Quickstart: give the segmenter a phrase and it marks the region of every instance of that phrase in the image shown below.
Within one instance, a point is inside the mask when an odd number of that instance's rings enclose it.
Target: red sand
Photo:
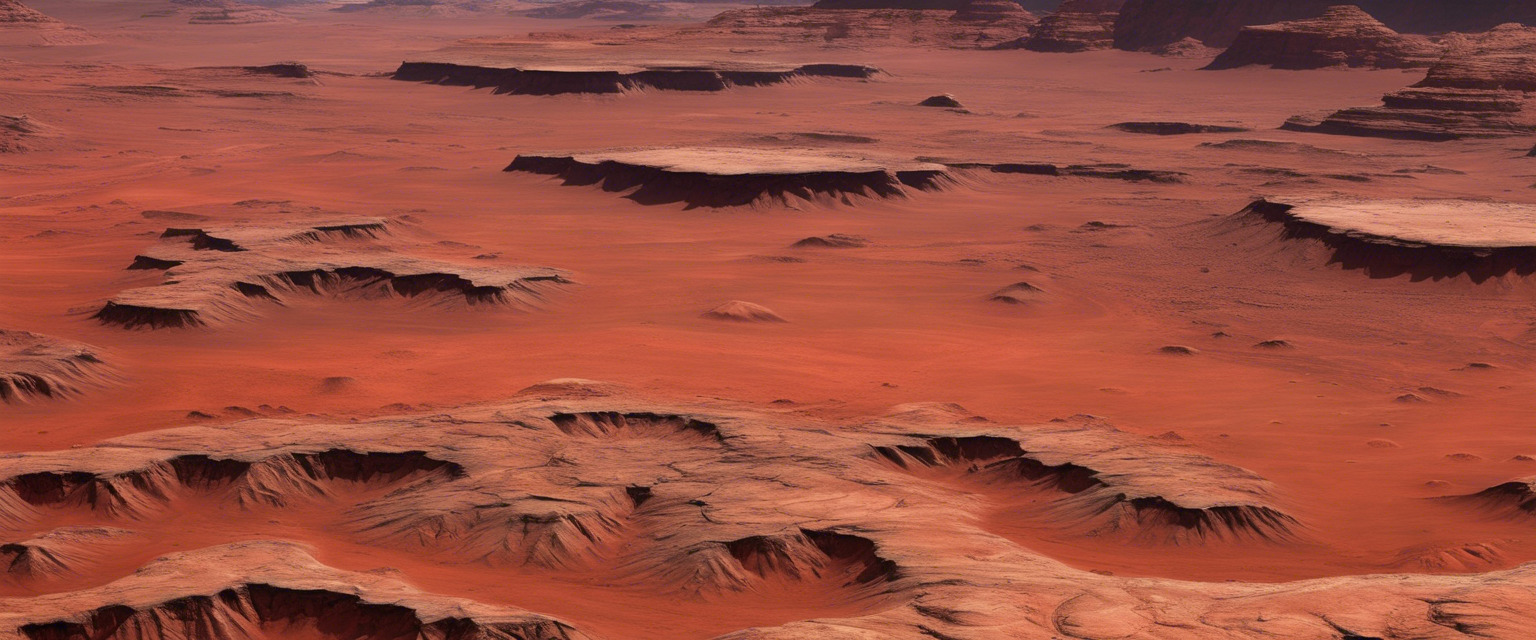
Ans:
[[[181,18],[139,19],[148,4],[40,0],[29,5],[99,37],[102,44],[3,50],[0,114],[25,114],[58,132],[26,152],[0,155],[0,325],[94,345],[125,379],[67,400],[0,406],[6,452],[59,449],[188,422],[187,412],[239,417],[225,407],[279,406],[338,419],[495,400],[543,379],[573,377],[613,381],[662,397],[723,397],[761,405],[785,398],[810,416],[849,421],[907,401],[952,401],[996,422],[1039,422],[1085,412],[1149,437],[1172,432],[1188,447],[1271,480],[1283,507],[1306,525],[1307,543],[1167,546],[1085,537],[1028,509],[1032,499],[960,482],[952,490],[981,497],[982,528],[1079,569],[1204,581],[1274,581],[1387,572],[1485,572],[1536,560],[1529,520],[1489,516],[1427,497],[1465,494],[1536,472],[1532,411],[1536,288],[1517,275],[1486,282],[1377,279],[1332,265],[1320,245],[1242,229],[1226,218],[1260,195],[1279,193],[1377,198],[1480,198],[1534,204],[1528,139],[1410,142],[1276,131],[1288,117],[1370,103],[1421,78],[1423,71],[1198,71],[1207,61],[1113,51],[1067,54],[883,46],[780,48],[761,55],[787,63],[836,62],[876,65],[890,74],[871,82],[823,80],[705,93],[652,91],[618,96],[511,96],[374,77],[466,36],[504,36],[577,25],[604,38],[610,25],[486,15],[467,18],[291,10],[293,23],[238,26],[187,25]],[[190,211],[223,223],[290,219],[314,206],[336,216],[411,217],[425,258],[566,269],[580,286],[531,312],[421,308],[408,302],[299,296],[251,321],[193,330],[127,331],[89,318],[118,291],[159,283],[160,273],[123,270],[171,222],[141,217],[141,210]],[[833,587],[794,585],[707,602],[683,602],[636,587],[605,587],[605,575],[498,571],[372,548],[328,536],[330,508],[236,514],[189,504],[177,519],[136,527],[143,535],[99,573],[54,586],[0,586],[0,595],[105,584],[157,555],[240,539],[281,538],[314,544],[320,561],[354,571],[390,566],[418,588],[557,615],[601,637],[710,637],[740,628],[859,614],[871,605],[843,600]],[[870,137],[852,151],[975,162],[1117,163],[1190,174],[1181,185],[961,170],[948,190],[843,204],[721,209],[645,206],[597,189],[500,169],[520,152],[687,145],[760,146],[801,131]],[[1249,126],[1251,133],[1144,137],[1103,128],[1130,120]],[[322,72],[315,82],[187,68],[196,65],[260,65],[290,58]],[[786,323],[712,323],[699,315],[727,300],[751,300],[791,320]],[[624,55],[665,60],[742,55],[660,39],[627,43]],[[1424,550],[1488,543],[1498,555],[1482,566],[1420,564]],[[863,249],[789,249],[798,239],[838,232],[870,239]],[[991,292],[1022,279],[1044,290],[1032,305],[989,302]],[[1200,145],[1248,138],[1313,146],[1276,150]],[[968,114],[910,106],[940,93],[954,93]],[[105,87],[174,86],[182,96],[145,96]],[[1158,352],[1175,343],[1199,350],[1188,358]],[[250,199],[292,202],[276,208],[233,205]],[[283,92],[284,96],[214,95],[206,91]],[[1456,171],[1405,174],[1428,164]],[[355,379],[337,392],[328,377]],[[1277,338],[1292,348],[1255,348]]]

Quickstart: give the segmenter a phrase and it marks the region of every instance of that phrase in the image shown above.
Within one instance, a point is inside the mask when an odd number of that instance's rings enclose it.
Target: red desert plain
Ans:
[[[869,0],[752,4],[626,0],[0,0],[0,640],[457,640],[1526,639],[1536,637],[1536,23],[1530,0]]]

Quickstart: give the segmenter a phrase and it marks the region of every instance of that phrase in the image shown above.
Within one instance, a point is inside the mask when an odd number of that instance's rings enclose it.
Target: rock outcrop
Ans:
[[[869,79],[881,72],[870,66],[846,64],[811,64],[792,67],[758,66],[743,65],[738,67],[658,66],[575,69],[525,69],[510,67],[494,67],[438,62],[405,62],[394,72],[393,79],[444,85],[493,89],[495,94],[532,95],[553,95],[573,93],[613,94],[639,90],[721,91],[735,87],[765,86],[809,78],[838,78]]]
[[[1329,8],[1318,18],[1242,28],[1231,46],[1204,68],[1210,70],[1227,69],[1250,65],[1264,65],[1279,69],[1311,69],[1337,66],[1383,68],[1427,67],[1440,57],[1441,50],[1425,38],[1402,35],[1390,29],[1356,6],[1342,5]]]
[[[567,185],[596,185],[609,192],[628,192],[625,197],[645,205],[683,203],[690,208],[789,205],[816,202],[851,204],[855,198],[902,198],[914,191],[940,190],[952,182],[948,170],[942,165],[896,159],[798,149],[761,149],[705,147],[682,147],[601,151],[576,154],[521,154],[504,170],[557,176]]]
[[[534,18],[553,19],[570,19],[587,18],[601,20],[626,20],[639,21],[673,19],[681,17],[679,13],[671,7],[663,3],[638,0],[569,0],[525,11],[523,15]]]
[[[1169,443],[1126,433],[1086,416],[1033,425],[992,425],[953,405],[904,405],[881,417],[844,425],[781,409],[765,411],[717,400],[657,404],[601,383],[560,379],[532,387],[512,400],[351,422],[267,418],[146,432],[62,451],[16,452],[0,458],[0,532],[31,531],[63,518],[102,525],[23,537],[1,550],[43,571],[90,571],[111,539],[186,526],[176,505],[193,498],[220,515],[200,523],[202,539],[230,541],[171,553],[120,579],[73,591],[0,598],[0,638],[255,639],[318,628],[328,637],[580,640],[583,625],[520,609],[434,594],[406,585],[414,570],[354,572],[325,566],[297,543],[246,540],[249,523],[279,519],[330,545],[406,553],[441,579],[468,562],[555,581],[547,570],[595,572],[596,589],[642,589],[694,605],[779,584],[827,602],[863,604],[841,615],[757,626],[730,636],[779,639],[816,637],[1219,638],[1520,637],[1534,619],[1536,565],[1469,575],[1366,575],[1283,583],[1193,582],[1074,569],[987,529],[994,505],[1029,500],[1016,516],[1035,515],[1091,545],[1284,549],[1322,553],[1264,478]],[[285,510],[320,506],[336,523],[324,526],[285,516]]]
[[[18,0],[0,0],[0,45],[14,45],[43,46],[81,44],[92,44],[100,41],[83,29],[67,24],[29,7]]]
[[[1338,0],[1127,0],[1115,26],[1115,48],[1132,50],[1151,50],[1191,36],[1208,46],[1224,48],[1232,44],[1243,27],[1314,18],[1323,14],[1328,7],[1339,4]],[[1482,31],[1507,22],[1536,23],[1536,5],[1506,0],[1359,0],[1356,4],[1390,28],[1402,33],[1433,33]]]
[[[213,228],[167,228],[160,244],[136,257],[128,269],[165,271],[163,284],[124,291],[113,297],[93,315],[99,322],[130,328],[168,328],[197,327],[250,318],[266,305],[282,305],[289,296],[302,293],[361,298],[406,298],[453,307],[487,305],[534,309],[545,294],[570,281],[557,268],[473,266],[411,256],[393,247],[371,242],[389,231],[384,219],[340,219],[282,226],[237,226]],[[348,241],[368,244],[364,247],[347,246]]]
[[[217,638],[225,640],[257,640],[273,637],[272,630],[327,628],[324,638],[345,632],[345,637],[561,640],[585,640],[587,636],[558,620],[519,609],[424,593],[398,580],[374,574],[342,571],[320,564],[302,544],[254,540],[164,556],[123,579],[85,590],[25,598],[0,599],[0,639],[126,638],[165,640],[176,638]]]
[[[25,5],[18,0],[0,0],[0,25],[47,24],[54,24],[58,21]]]
[[[1040,19],[1026,37],[999,46],[998,48],[1018,48],[1035,51],[1068,53],[1110,48],[1114,41],[1114,26],[1124,0],[1065,0],[1056,11]]]
[[[1434,141],[1487,137],[1522,136],[1536,133],[1536,113],[1531,96],[1536,89],[1536,28],[1505,24],[1485,33],[1462,38],[1451,44],[1446,54],[1431,67],[1425,79],[1405,90],[1385,95],[1382,106],[1342,109],[1316,123],[1294,118],[1285,124],[1286,129],[1338,134]]]
[[[114,377],[112,371],[95,349],[86,345],[29,332],[0,329],[0,404],[22,403],[37,400],[64,398],[79,394],[87,388],[107,383]]]
[[[5,115],[0,115],[0,153],[18,153],[28,151],[38,147],[40,141],[57,136],[50,127],[26,115],[15,116]]]
[[[711,309],[702,315],[708,319],[734,322],[755,323],[759,322],[782,323],[787,321],[772,310],[759,304],[737,300],[732,300]]]
[[[940,95],[931,96],[917,103],[917,106],[928,107],[933,107],[953,109],[962,109],[963,105],[951,94],[938,94]]]
[[[992,23],[1009,21],[1025,23],[1031,23],[1035,21],[1036,17],[1013,0],[970,0],[956,9],[952,19],[959,21]]]
[[[972,9],[965,9],[965,3],[957,3],[947,9],[836,9],[799,6],[764,6],[726,10],[703,24],[679,28],[672,37],[696,43],[706,42],[731,47],[747,45],[775,48],[791,42],[806,48],[844,48],[851,45],[958,48],[970,49],[985,48],[1023,36],[1036,19],[1032,13],[1012,11],[1008,6],[985,2]]]
[[[1320,243],[1327,251],[1327,263],[1362,271],[1374,278],[1406,276],[1414,280],[1465,277],[1476,283],[1506,276],[1528,276],[1536,272],[1536,230],[1529,221],[1536,219],[1536,207],[1521,204],[1462,200],[1415,200],[1285,197],[1273,197],[1253,202],[1227,222],[1226,234],[1251,237],[1258,242],[1267,242],[1266,238]]]

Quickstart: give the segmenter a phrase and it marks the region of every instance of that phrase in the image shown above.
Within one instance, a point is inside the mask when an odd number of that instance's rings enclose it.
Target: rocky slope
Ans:
[[[1234,42],[1242,27],[1318,17],[1338,0],[1128,0],[1115,25],[1115,47],[1133,50],[1154,49],[1191,36],[1209,46],[1226,47]],[[1507,22],[1536,23],[1536,5],[1498,0],[1361,0],[1355,3],[1391,28],[1405,33],[1430,33],[1482,31]]]
[[[247,527],[318,505],[336,522],[308,534],[403,553],[443,571],[487,563],[510,576],[531,570],[598,571],[604,590],[642,584],[682,603],[702,602],[779,585],[866,607],[835,619],[819,617],[737,632],[733,638],[1423,638],[1520,637],[1536,604],[1536,566],[1472,575],[1371,575],[1274,584],[1201,582],[1122,577],[1075,569],[993,533],[983,515],[992,501],[1030,496],[1029,512],[1051,514],[1050,522],[1111,545],[1293,546],[1307,535],[1303,523],[1283,509],[1267,480],[1180,447],[1129,434],[1087,417],[1016,426],[992,425],[952,405],[904,405],[858,424],[835,425],[782,409],[756,410],[727,402],[655,403],[608,384],[563,379],[530,387],[506,402],[355,422],[265,419],[147,432],[74,449],[13,454],[0,461],[0,532],[31,532],[61,518],[104,524],[52,534],[25,533],[12,554],[58,550],[36,566],[54,571],[90,571],[103,555],[78,552],[139,531],[186,536],[176,504],[198,498],[220,515],[199,526],[198,535],[223,542],[173,550],[121,579],[72,591],[0,598],[0,638],[271,638],[324,629],[329,637],[579,639],[583,624],[511,607],[433,594],[407,585],[412,573],[346,571],[320,563],[303,545],[248,539]]]
[[[104,304],[93,317],[106,324],[132,328],[169,328],[198,327],[255,317],[264,306],[281,306],[290,295],[314,294],[346,298],[412,298],[429,304],[456,307],[486,305],[524,309],[535,308],[544,294],[568,282],[561,270],[537,267],[500,267],[474,266],[418,257],[373,240],[390,233],[385,220],[362,218],[273,226],[254,225],[213,228],[168,228],[162,235],[162,242],[134,258],[129,270],[163,271],[163,281],[158,285],[122,291]]]
[[[1026,37],[1002,45],[998,48],[1017,48],[1046,52],[1075,52],[1110,48],[1113,44],[1115,23],[1124,0],[1065,0],[1057,11],[1041,18]]]
[[[1422,37],[1406,36],[1393,31],[1355,5],[1329,7],[1323,15],[1317,18],[1242,28],[1231,46],[1205,68],[1210,70],[1227,69],[1250,65],[1265,65],[1280,69],[1311,69],[1338,66],[1384,68],[1426,67],[1439,57],[1440,49]]]
[[[1017,21],[1024,22],[1035,22],[1035,16],[1027,11],[1020,5],[1012,0],[970,0],[957,9],[952,19],[962,21],[985,22]]]
[[[74,396],[88,387],[105,383],[112,378],[112,371],[93,347],[30,332],[0,329],[0,405]]]
[[[571,154],[520,154],[504,170],[554,176],[571,186],[595,185],[609,192],[627,192],[625,197],[643,204],[683,203],[688,207],[713,207],[796,205],[804,203],[852,203],[855,199],[907,197],[911,192],[943,189],[954,180],[943,165],[894,158],[799,150],[774,150],[709,147],[654,148],[600,151]]]
[[[1536,134],[1536,110],[1532,109],[1531,91],[1536,91],[1536,28],[1506,24],[1488,32],[1454,41],[1445,56],[1432,66],[1425,79],[1407,89],[1386,95],[1381,106],[1344,109],[1316,122],[1294,119],[1284,126],[1288,129],[1325,133],[1436,141],[1464,138],[1515,136]]]
[[[100,41],[83,29],[62,22],[29,7],[18,0],[0,0],[0,45],[14,45],[43,46],[77,44],[92,44]]]

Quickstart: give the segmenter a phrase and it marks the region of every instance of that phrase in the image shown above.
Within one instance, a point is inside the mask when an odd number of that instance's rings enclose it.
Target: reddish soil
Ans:
[[[1411,278],[1340,262],[1326,243],[1238,213],[1259,197],[1478,200],[1536,205],[1528,138],[1493,137],[1431,142],[1279,130],[1289,118],[1369,104],[1422,80],[1425,70],[1243,68],[1202,72],[1211,60],[1112,50],[1065,54],[983,49],[1004,39],[933,41],[964,26],[896,21],[881,37],[821,38],[823,26],[782,26],[797,37],[733,37],[728,28],[529,18],[511,10],[409,13],[280,6],[281,22],[212,26],[144,16],[171,3],[35,0],[26,5],[92,35],[93,44],[1,46],[0,113],[47,125],[0,152],[0,327],[87,346],[111,369],[56,397],[0,404],[0,452],[73,451],[119,436],[262,416],[343,422],[496,402],[549,378],[614,382],[647,397],[688,401],[723,398],[851,434],[903,402],[952,402],[991,422],[953,420],[933,429],[1032,424],[1088,413],[1133,437],[1249,471],[1268,485],[1266,502],[1298,522],[1294,539],[1152,539],[1086,525],[1051,508],[1059,490],[999,482],[948,467],[879,476],[954,510],[934,519],[979,531],[951,545],[905,528],[879,545],[928,545],[947,562],[983,548],[1010,558],[995,571],[1085,581],[1099,596],[1122,588],[1084,572],[1153,578],[1182,594],[1314,578],[1362,591],[1379,574],[1444,574],[1469,584],[1536,559],[1529,513],[1442,500],[1536,474],[1531,398],[1536,391],[1536,285],[1524,274]],[[576,570],[494,566],[368,543],[339,531],[344,509],[389,491],[375,486],[288,508],[239,508],[210,497],[180,497],[168,516],[137,521],[66,510],[0,535],[0,545],[73,524],[130,529],[82,573],[46,580],[0,579],[0,603],[105,586],[161,555],[248,540],[296,540],[334,569],[394,575],[420,591],[553,615],[594,638],[702,638],[803,620],[895,614],[917,588],[875,598],[851,590],[835,568],[826,580],[775,580],[721,597],[685,597],[624,573],[618,561]],[[126,269],[170,228],[263,228],[339,219],[386,219],[403,230],[386,241],[314,245],[259,256],[277,261],[320,251],[396,255],[473,270],[557,269],[571,282],[527,305],[437,305],[384,286],[365,295],[283,294],[280,302],[244,305],[238,322],[133,330],[92,317],[122,291],[160,286],[177,271]],[[764,198],[739,206],[691,206],[687,198],[649,204],[591,182],[503,169],[518,156],[638,149],[759,149],[767,166],[799,149],[946,165],[943,188]],[[388,78],[401,62],[466,58],[514,67],[616,68],[627,65],[867,65],[883,71],[871,79],[820,77],[710,91],[642,89],[614,94],[515,95]],[[1146,136],[1108,127],[1122,122],[1215,124],[1249,131]],[[281,77],[242,69],[293,60],[315,77]],[[918,108],[923,97],[952,93],[964,109]],[[788,321],[720,322],[701,315],[728,302],[727,318]],[[630,554],[623,539],[604,549],[611,559]],[[1268,615],[1306,607],[1278,599]]]

